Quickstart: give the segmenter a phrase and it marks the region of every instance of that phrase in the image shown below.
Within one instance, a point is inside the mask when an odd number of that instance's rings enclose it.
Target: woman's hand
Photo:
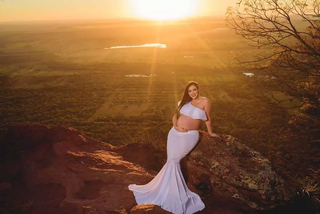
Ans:
[[[174,126],[175,129],[179,132],[188,132],[188,130],[182,127]]]
[[[207,133],[212,137],[213,137],[217,138],[221,140],[221,137],[218,135],[214,133]]]

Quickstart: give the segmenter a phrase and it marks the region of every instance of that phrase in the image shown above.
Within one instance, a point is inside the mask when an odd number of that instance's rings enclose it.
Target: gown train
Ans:
[[[205,206],[198,195],[190,191],[186,184],[181,171],[180,164],[180,160],[192,150],[199,140],[199,132],[196,130],[191,130],[187,132],[179,132],[172,127],[168,135],[167,146],[167,161],[158,174],[148,184],[140,185],[133,184],[129,185],[129,190],[133,191],[137,204],[156,204],[166,210],[175,214],[191,214],[204,209]]]

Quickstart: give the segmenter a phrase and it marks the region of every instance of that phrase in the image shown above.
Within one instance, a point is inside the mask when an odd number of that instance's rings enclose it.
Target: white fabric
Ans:
[[[199,133],[197,130],[193,130],[186,132],[179,132],[172,127],[168,135],[167,146],[167,161],[156,177],[147,184],[143,185],[139,185],[133,184],[129,185],[129,190],[133,191],[137,204],[150,204],[154,203],[160,206],[164,209],[175,214],[191,214],[204,209],[205,206],[198,195],[189,190],[182,175],[180,165],[180,160],[194,148],[199,139]]]
[[[190,101],[189,103],[187,103],[180,109],[180,113],[184,115],[188,116],[194,119],[208,120],[207,119],[206,112],[203,110],[199,108],[192,105]]]

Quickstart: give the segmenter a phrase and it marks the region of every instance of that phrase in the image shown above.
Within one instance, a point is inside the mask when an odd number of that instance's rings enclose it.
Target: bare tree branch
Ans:
[[[227,21],[230,28],[234,29],[236,34],[249,41],[252,48],[256,48],[258,53],[250,59],[238,57],[239,66],[247,71],[259,71],[274,76],[274,81],[268,85],[270,92],[277,91],[292,97],[288,100],[296,99],[300,99],[304,104],[307,99],[308,103],[313,105],[320,109],[320,0],[238,0],[236,8],[228,8],[227,13]],[[279,103],[283,102],[270,95],[269,96],[274,98]]]

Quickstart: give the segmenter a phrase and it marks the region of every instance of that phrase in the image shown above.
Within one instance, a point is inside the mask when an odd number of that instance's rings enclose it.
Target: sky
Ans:
[[[172,2],[181,2],[181,7],[185,3],[192,2],[191,10],[188,13],[189,17],[204,16],[223,16],[228,6],[236,6],[236,0],[169,0],[92,0],[0,0],[0,21],[20,21],[43,20],[54,20],[77,19],[97,19],[120,18],[148,18],[143,16],[141,12],[149,9],[143,6],[143,8],[137,9],[138,4],[144,1],[155,2],[167,2],[163,4],[167,8],[171,7]],[[174,11],[179,9],[173,8]],[[155,13],[152,10],[151,13]]]

